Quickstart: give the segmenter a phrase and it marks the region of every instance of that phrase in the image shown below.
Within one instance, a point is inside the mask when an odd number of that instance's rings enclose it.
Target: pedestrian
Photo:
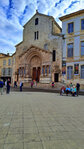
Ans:
[[[7,91],[7,80],[5,80],[5,87],[4,88],[6,93]]]
[[[20,85],[20,92],[22,92],[22,88],[23,84],[21,80]]]
[[[55,85],[53,81],[52,83],[52,88],[54,88],[54,84]]]
[[[14,81],[14,88],[17,88],[17,83],[18,82]]]
[[[69,86],[70,86],[71,89],[73,86],[72,81]]]
[[[10,90],[10,83],[11,85],[10,80],[8,77],[7,84],[7,94],[9,94]]]
[[[79,95],[80,85],[78,82],[76,85],[77,93],[77,97]]]
[[[67,85],[66,90],[66,95],[68,96],[69,93],[71,93],[71,89],[70,89],[69,85]]]
[[[60,95],[64,96],[62,95],[64,94],[66,89],[64,85],[63,85],[60,90]]]
[[[77,92],[76,94],[77,90],[76,92],[76,87],[74,85],[72,91],[72,96],[76,96]]]
[[[33,80],[31,83],[31,88],[33,88]]]
[[[3,88],[4,84],[2,80],[0,80],[0,88],[1,96],[3,93]]]
[[[37,86],[37,82],[35,80],[35,88]]]

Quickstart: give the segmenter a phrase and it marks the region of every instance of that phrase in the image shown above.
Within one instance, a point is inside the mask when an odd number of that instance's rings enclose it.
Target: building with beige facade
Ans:
[[[62,34],[64,35],[63,44],[63,50],[62,67],[63,65],[62,72],[63,80],[66,82],[74,82],[72,83],[81,82],[79,83],[84,84],[84,10],[79,10],[81,11],[78,11],[74,13],[68,14],[70,15],[63,16],[59,18],[62,22]]]
[[[0,53],[0,78],[4,81],[8,79],[8,77],[11,81],[12,77],[12,56],[11,56],[8,54],[6,54]]]
[[[40,13],[37,10],[36,13],[23,27],[23,41],[16,45],[16,57],[15,68],[15,72],[13,75],[18,82],[22,81],[25,82],[32,82],[30,81],[35,80],[38,82],[46,84],[46,83],[48,84],[52,82],[52,81],[57,82],[61,80],[62,76],[61,69],[62,71],[62,39],[63,37],[61,33],[61,28],[56,22],[52,16],[45,15]]]

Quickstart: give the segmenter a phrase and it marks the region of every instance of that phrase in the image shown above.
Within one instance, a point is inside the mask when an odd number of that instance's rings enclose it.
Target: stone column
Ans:
[[[49,76],[51,76],[51,67],[50,64],[48,68],[50,69],[48,69],[49,71]]]

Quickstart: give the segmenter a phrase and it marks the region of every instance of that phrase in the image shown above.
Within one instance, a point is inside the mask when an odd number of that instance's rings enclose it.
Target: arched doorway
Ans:
[[[38,82],[40,81],[41,67],[41,61],[39,57],[39,56],[36,55],[32,57],[30,61],[31,68],[31,72],[32,80],[34,80]]]
[[[37,67],[33,67],[32,74],[32,80],[34,80],[38,82],[39,82],[40,78],[40,74],[41,68],[39,67],[35,68]]]

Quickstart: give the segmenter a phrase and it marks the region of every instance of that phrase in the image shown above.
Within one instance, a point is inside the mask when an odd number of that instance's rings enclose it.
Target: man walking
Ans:
[[[0,88],[1,96],[3,93],[3,88],[4,84],[3,81],[0,80]]]
[[[22,90],[23,84],[21,80],[20,85],[20,92],[22,92]]]

